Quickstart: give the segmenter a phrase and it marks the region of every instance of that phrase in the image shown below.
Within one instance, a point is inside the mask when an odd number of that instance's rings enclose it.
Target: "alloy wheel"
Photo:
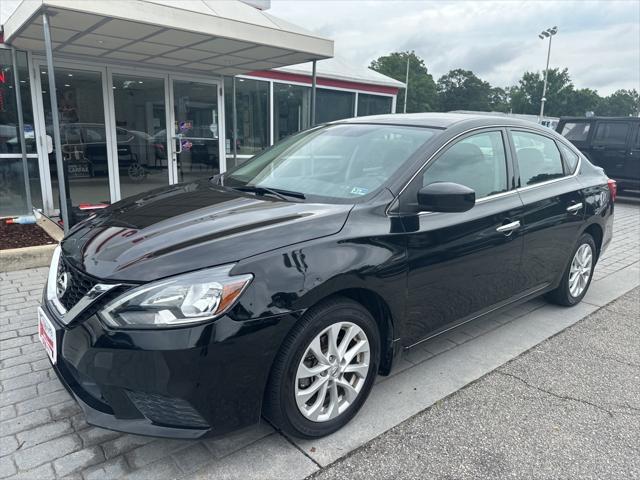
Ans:
[[[579,247],[575,254],[571,264],[568,282],[570,294],[575,298],[579,297],[583,292],[587,286],[591,275],[593,259],[593,252],[591,246],[585,243]]]
[[[315,422],[324,422],[334,419],[348,409],[360,394],[368,374],[370,365],[370,346],[368,338],[362,328],[352,322],[339,322],[329,326],[317,335],[307,347],[298,367],[295,379],[295,398],[299,411],[308,419]]]

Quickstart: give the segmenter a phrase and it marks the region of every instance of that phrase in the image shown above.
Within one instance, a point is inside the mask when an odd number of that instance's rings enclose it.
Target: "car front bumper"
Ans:
[[[226,315],[209,323],[190,327],[159,330],[111,330],[105,327],[95,314],[64,327],[52,309],[45,303],[42,308],[55,325],[58,360],[53,368],[61,381],[83,409],[88,423],[113,430],[144,435],[177,438],[196,438],[212,435],[221,435],[259,422],[264,391],[273,360],[285,336],[298,317],[295,313],[237,322]]]

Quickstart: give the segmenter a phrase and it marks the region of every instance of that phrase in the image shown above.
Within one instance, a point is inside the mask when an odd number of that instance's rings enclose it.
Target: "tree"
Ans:
[[[511,92],[511,106],[514,113],[538,115],[540,111],[544,80],[543,74],[539,72],[525,72],[519,81],[517,86],[514,86]],[[569,103],[571,93],[575,91],[566,67],[562,70],[557,69],[550,69],[548,73],[548,79],[546,95],[545,114],[551,116],[558,116],[567,115],[567,107]]]
[[[595,113],[598,115],[609,116],[627,116],[631,115],[636,116],[640,115],[640,96],[637,90],[634,89],[630,90],[621,89],[604,98],[601,98],[599,103],[595,109]]]
[[[456,69],[450,71],[439,79],[437,83],[437,87],[440,111],[462,110],[489,111],[492,88],[490,84],[481,80],[471,71],[460,69]]]
[[[372,61],[369,67],[378,72],[405,83],[406,74],[407,60],[409,58],[409,94],[407,100],[407,112],[415,112],[434,111],[437,105],[437,101],[436,86],[432,76],[428,71],[423,60],[416,55],[414,51],[407,51],[403,52],[395,52]],[[403,88],[398,95],[396,112],[403,112],[404,96],[405,92]]]
[[[568,93],[568,101],[566,106],[566,110],[562,115],[571,116],[584,116],[587,112],[594,111],[601,101],[601,98],[596,91],[588,88],[582,88],[584,89],[574,90]]]
[[[490,110],[498,112],[506,113],[510,112],[511,106],[511,98],[510,94],[511,88],[509,87],[504,88],[498,87],[493,87],[489,95],[489,100]]]

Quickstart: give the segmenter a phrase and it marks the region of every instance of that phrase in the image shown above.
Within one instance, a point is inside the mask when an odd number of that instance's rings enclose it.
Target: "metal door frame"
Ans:
[[[46,132],[46,123],[40,71],[46,71],[46,60],[42,57],[33,57],[32,62],[34,103],[38,106],[34,112],[34,122],[36,126],[36,135],[38,139],[38,150],[41,175],[48,180],[42,183],[43,205],[45,212],[50,215],[59,215],[59,209],[54,208],[54,203],[51,174],[47,149]],[[117,184],[117,160],[111,139],[115,132],[115,120],[111,108],[112,100],[109,86],[107,66],[75,62],[67,60],[58,60],[54,63],[56,68],[88,71],[100,74],[103,100],[103,104],[108,173],[109,194],[111,203],[116,201],[116,192],[120,190]]]
[[[146,77],[163,80],[164,86],[164,95],[163,99],[165,107],[165,114],[167,153],[168,185],[176,183],[170,147],[170,138],[169,133],[170,123],[170,114],[169,110],[172,106],[170,105],[169,98],[168,74],[164,74],[156,70],[115,65],[109,65],[107,68],[108,75],[107,79],[109,95],[109,107],[113,121],[109,139],[112,146],[115,146],[114,150],[114,154],[116,161],[116,167],[115,175],[116,179],[114,195],[115,201],[122,199],[120,184],[119,165],[117,151],[117,131],[115,109],[115,102],[113,92],[113,74]]]
[[[191,75],[185,75],[168,73],[168,114],[170,122],[168,122],[167,131],[171,129],[171,133],[168,139],[168,154],[172,160],[173,179],[172,183],[178,183],[179,179],[177,165],[177,156],[174,127],[176,122],[174,104],[175,100],[174,93],[174,81],[182,81],[207,84],[216,87],[216,97],[218,108],[218,127],[219,169],[221,174],[226,171],[225,131],[224,98],[224,83],[221,78],[200,77]]]

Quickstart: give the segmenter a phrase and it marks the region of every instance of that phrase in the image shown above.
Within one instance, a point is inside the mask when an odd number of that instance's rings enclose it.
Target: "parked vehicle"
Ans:
[[[82,407],[90,424],[146,435],[188,438],[222,434],[258,422],[262,414],[287,434],[311,438],[333,433],[354,417],[367,398],[377,374],[387,375],[399,354],[436,335],[497,310],[545,294],[554,302],[571,307],[581,301],[590,285],[593,268],[612,237],[615,184],[562,137],[546,127],[512,119],[448,114],[365,116],[316,127],[286,139],[238,167],[208,180],[171,186],[124,199],[71,229],[54,255],[39,315],[39,332],[58,375]]]
[[[561,119],[556,130],[570,141],[594,164],[603,168],[608,176],[616,180],[619,191],[627,189],[640,190],[640,117],[603,117],[577,118],[567,117]]]

